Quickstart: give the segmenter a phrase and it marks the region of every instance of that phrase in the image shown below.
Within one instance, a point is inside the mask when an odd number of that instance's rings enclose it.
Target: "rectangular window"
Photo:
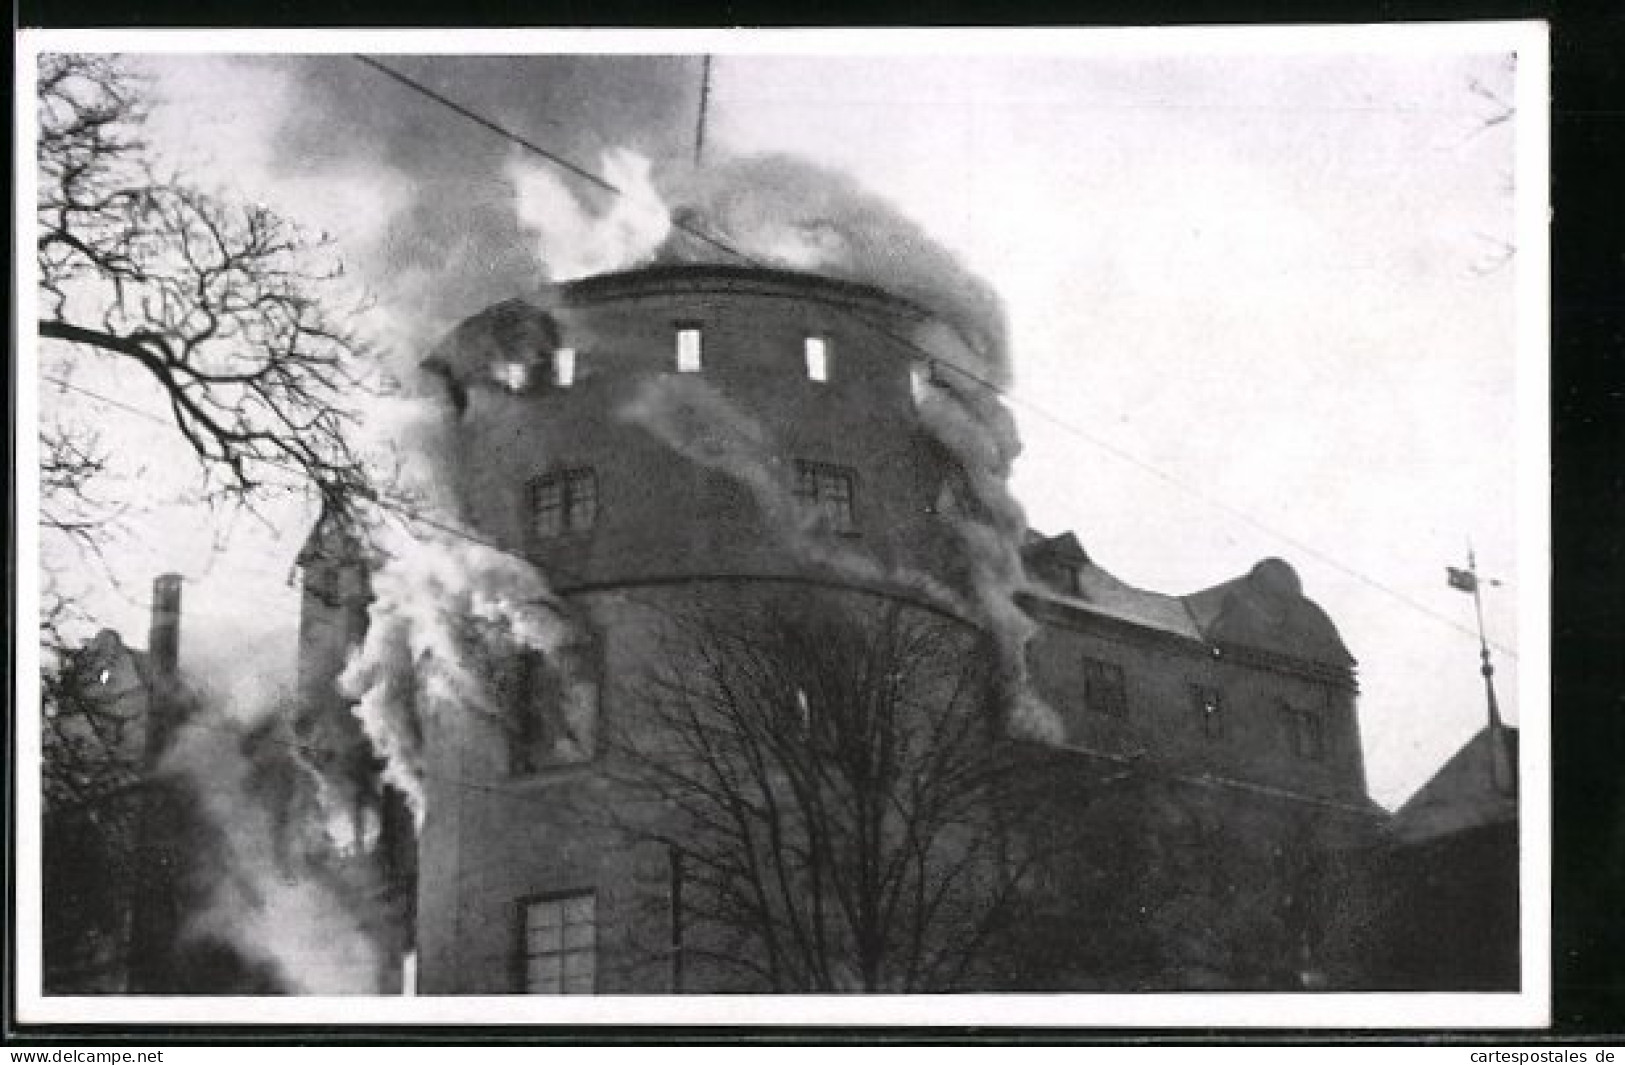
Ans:
[[[593,994],[595,990],[596,908],[594,892],[585,892],[559,897],[531,900],[524,902],[521,950],[523,960],[522,989],[525,994]]]
[[[1191,685],[1190,690],[1193,706],[1199,716],[1204,735],[1210,740],[1222,738],[1225,733],[1224,708],[1222,694],[1218,689],[1202,685]]]
[[[512,665],[511,714],[510,770],[516,774],[532,773],[551,767],[588,761],[593,757],[600,696],[601,659],[596,641],[591,640],[559,648],[549,657],[533,651],[520,655]]]
[[[937,384],[937,380],[933,362],[928,361],[914,362],[910,368],[910,389],[911,397],[915,405],[919,406],[929,394],[930,389]]]
[[[804,507],[821,515],[831,530],[842,533],[852,533],[856,531],[854,516],[854,472],[849,468],[821,463],[797,460],[795,494]]]
[[[804,352],[808,379],[824,384],[829,378],[829,355],[827,338],[820,336],[807,336],[804,340]]]
[[[576,350],[566,347],[555,350],[552,355],[553,383],[557,388],[568,388],[572,386],[575,379],[576,363]]]
[[[561,471],[533,480],[530,487],[531,522],[533,535],[538,539],[549,539],[588,530],[595,524],[597,509],[597,491],[595,474],[590,468]]]
[[[1081,596],[1081,573],[1078,566],[1067,563],[1057,563],[1054,569],[1058,585],[1065,594],[1072,596]]]
[[[700,327],[693,325],[680,325],[677,329],[676,339],[677,347],[676,354],[678,371],[686,373],[699,372],[702,368],[702,333]]]
[[[1093,711],[1119,717],[1124,716],[1127,710],[1126,689],[1123,670],[1116,664],[1088,658],[1083,661],[1085,686],[1084,694],[1086,706]]]

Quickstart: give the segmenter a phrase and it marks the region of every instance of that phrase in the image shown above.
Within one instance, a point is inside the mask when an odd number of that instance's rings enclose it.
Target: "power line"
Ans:
[[[996,382],[938,353],[928,351],[851,307],[837,304],[837,310],[863,323],[930,363],[944,363],[970,381],[1032,413],[1093,446],[1147,472],[1212,507],[1230,515],[1331,568],[1467,636],[1477,639],[1475,631],[1404,593],[1340,561],[1337,557],[1278,529],[1242,509],[1222,501],[1153,464],[1099,438],[1026,397],[1001,388]],[[357,54],[352,57],[398,82],[600,188],[621,197],[627,192],[572,160],[532,142],[375,59]],[[672,226],[753,267],[772,270],[772,266],[699,227],[690,218],[672,217]],[[1515,652],[1496,643],[1496,648],[1515,660]]]

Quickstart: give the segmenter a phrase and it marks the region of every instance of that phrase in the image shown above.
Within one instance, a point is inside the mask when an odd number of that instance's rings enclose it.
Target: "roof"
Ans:
[[[822,274],[767,266],[693,261],[663,257],[649,264],[624,270],[592,275],[561,283],[556,287],[566,303],[612,296],[623,292],[687,282],[732,283],[737,284],[753,282],[839,298],[875,301],[894,305],[920,318],[933,317],[933,312],[918,302],[869,283]]]
[[[1294,658],[1347,668],[1356,664],[1332,621],[1318,605],[1303,595],[1301,584],[1294,570],[1280,558],[1265,558],[1247,574],[1185,597],[1184,602],[1204,636],[1210,643],[1246,646]]]
[[[1243,647],[1346,670],[1355,662],[1327,614],[1304,595],[1297,575],[1285,561],[1272,558],[1262,560],[1245,575],[1184,597],[1142,589],[1124,582],[1095,562],[1070,531],[1050,538],[1029,529],[1022,552],[1030,573],[1039,580],[1033,590],[1048,600],[1149,629],[1208,644]]]
[[[1124,582],[1094,562],[1070,531],[1050,538],[1029,529],[1022,554],[1030,570],[1046,583],[1034,589],[1049,599],[1117,620],[1198,641],[1203,637],[1179,597],[1140,589]],[[1061,575],[1064,570],[1076,574],[1076,589],[1068,589]]]
[[[1393,832],[1405,842],[1417,842],[1482,826],[1516,820],[1517,812],[1518,729],[1502,725],[1480,729],[1394,814]]]

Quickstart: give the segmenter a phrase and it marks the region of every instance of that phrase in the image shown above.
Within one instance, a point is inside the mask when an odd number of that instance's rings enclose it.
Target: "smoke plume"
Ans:
[[[534,298],[543,283],[662,261],[754,262],[876,285],[922,306],[943,324],[924,327],[913,342],[941,363],[1002,388],[1010,379],[1004,312],[996,292],[904,214],[841,172],[785,155],[737,156],[696,168],[683,162],[693,106],[694,63],[679,57],[392,58],[392,65],[570,160],[595,161],[624,195],[607,194],[346,59],[303,59],[277,153],[303,173],[354,173],[360,160],[385,174],[399,208],[367,238],[358,256],[418,354],[454,322],[506,298]],[[498,705],[485,659],[525,648],[554,654],[570,638],[563,610],[534,566],[500,552],[434,534],[392,550],[377,576],[370,634],[342,680],[391,780],[413,796],[421,820],[424,726],[457,705],[492,714]],[[966,470],[962,506],[948,508],[970,568],[976,611],[997,635],[1005,672],[1019,682],[1030,623],[1011,599],[1024,580],[1018,552],[1026,521],[1003,485],[1018,446],[1009,414],[986,388],[936,388],[923,409],[926,426]],[[808,558],[872,577],[877,564],[812,533],[761,426],[699,382],[650,383],[621,413],[689,457],[746,484],[776,533]],[[407,404],[409,430],[395,435],[403,451],[419,450],[421,496],[440,523],[462,528],[451,490],[457,467],[445,440],[457,417],[448,404]],[[572,122],[552,126],[534,116],[559,111],[565,101]],[[1029,731],[1048,732],[1039,713]]]
[[[960,366],[1002,387],[1010,380],[1003,305],[993,288],[897,208],[840,171],[786,154],[737,156],[687,173],[676,171],[661,187],[687,229],[676,231],[662,256],[682,261],[739,262],[716,244],[739,250],[755,263],[811,272],[877,286],[930,310],[964,338],[968,359]],[[694,230],[705,234],[716,242],[695,237]]]
[[[424,779],[427,768],[425,743],[438,723],[455,724],[455,714],[477,713],[502,726],[511,712],[499,668],[527,650],[558,660],[574,634],[565,609],[534,565],[461,535],[417,528],[412,541],[395,549],[373,577],[374,600],[366,639],[339,680],[342,692],[358,701],[354,710],[375,752],[383,759],[385,780],[405,793],[420,827],[427,813]]]
[[[770,531],[796,555],[813,563],[825,565],[859,581],[884,582],[912,587],[937,603],[951,609],[959,605],[959,597],[929,575],[907,568],[888,568],[828,535],[820,515],[797,500],[780,448],[769,430],[700,378],[667,376],[648,379],[618,413],[620,418],[649,432],[665,445],[696,464],[723,473],[748,489]]]
[[[669,235],[672,217],[651,180],[651,163],[647,158],[622,149],[604,154],[601,172],[620,194],[603,193],[610,201],[605,211],[592,213],[552,170],[516,157],[509,166],[508,176],[515,189],[517,218],[520,226],[536,240],[536,250],[549,280],[563,281],[622,268],[647,258]]]
[[[230,943],[246,961],[271,968],[280,990],[295,994],[366,994],[380,990],[381,955],[354,898],[337,882],[328,861],[333,852],[325,828],[332,818],[320,776],[303,757],[284,716],[295,705],[286,677],[241,650],[255,641],[235,641],[234,667],[204,654],[193,654],[187,670],[190,711],[159,762],[160,773],[181,783],[192,801],[188,893],[195,892],[200,903],[186,914],[181,943]],[[222,992],[231,988],[211,987],[187,990]]]

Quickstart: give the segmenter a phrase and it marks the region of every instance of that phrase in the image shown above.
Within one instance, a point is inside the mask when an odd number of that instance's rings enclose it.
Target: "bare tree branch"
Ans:
[[[1011,903],[1014,870],[1001,861],[996,840],[1016,811],[1013,764],[995,738],[992,673],[981,635],[959,623],[892,603],[816,598],[724,616],[700,610],[676,619],[643,689],[649,717],[606,738],[618,781],[641,800],[603,812],[631,839],[677,848],[685,855],[684,916],[692,957],[778,991],[945,991],[980,964]]]
[[[136,80],[112,57],[46,55],[40,58],[37,235],[42,314],[37,324],[41,339],[68,345],[68,350],[114,358],[137,371],[164,396],[174,428],[195,454],[211,486],[207,498],[250,507],[268,492],[310,489],[332,509],[375,494],[367,469],[350,441],[356,398],[376,389],[372,354],[343,318],[330,311],[341,266],[316,262],[328,251],[263,206],[227,204],[178,179],[159,177],[152,169],[141,130],[145,114]],[[46,487],[71,492],[84,482],[60,481]]]

